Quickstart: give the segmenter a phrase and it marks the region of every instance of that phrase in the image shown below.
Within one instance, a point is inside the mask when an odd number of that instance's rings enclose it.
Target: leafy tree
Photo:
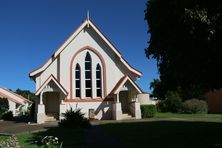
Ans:
[[[222,34],[222,0],[150,0],[147,3],[147,7],[145,11],[145,20],[147,21],[149,28],[149,32],[151,36],[149,42],[149,47],[145,51],[147,57],[156,59],[158,68],[160,75],[160,82],[157,88],[160,89],[165,93],[170,90],[176,91],[179,88],[182,92],[182,96],[185,98],[200,98],[207,90],[217,89],[222,87],[222,81],[221,77],[222,73],[220,69],[222,66],[222,46],[221,42]],[[194,92],[196,93],[189,93]]]
[[[157,97],[159,99],[164,99],[165,93],[164,95],[164,91],[161,81],[158,79],[154,79],[150,84],[150,89],[154,90],[153,91],[151,95],[153,97]]]
[[[16,93],[34,102],[36,101],[34,100],[38,97],[36,96],[35,95],[35,94],[28,90],[24,90],[18,89],[14,92]]]
[[[177,92],[172,91],[168,91],[166,94],[166,99],[162,101],[157,104],[158,110],[161,112],[171,112],[176,113],[181,112],[183,107],[182,100],[180,96]]]

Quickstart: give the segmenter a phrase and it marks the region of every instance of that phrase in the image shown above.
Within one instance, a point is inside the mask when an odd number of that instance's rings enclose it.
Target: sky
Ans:
[[[14,90],[19,89],[35,91],[35,83],[28,76],[29,72],[42,65],[83,21],[87,16],[87,10],[90,10],[90,17],[93,21],[120,51],[125,59],[134,67],[143,73],[143,75],[137,82],[145,92],[151,92],[149,85],[154,78],[158,78],[158,73],[155,60],[147,60],[144,49],[148,47],[148,41],[150,36],[147,32],[148,26],[144,18],[144,11],[146,7],[146,0],[65,0],[1,0],[0,5],[0,86]]]

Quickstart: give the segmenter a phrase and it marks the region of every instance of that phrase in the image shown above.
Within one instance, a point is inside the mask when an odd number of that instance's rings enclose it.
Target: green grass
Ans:
[[[84,135],[84,129],[78,128],[79,129],[71,128],[60,128],[56,127],[58,128],[51,128],[46,131],[43,132],[33,133],[18,134],[17,137],[21,147],[28,148],[36,148],[37,146],[41,147],[41,139],[45,137],[46,136],[54,136],[59,138],[60,142],[63,142],[63,148],[76,147],[83,147],[85,146]]]
[[[172,113],[157,113],[155,117],[156,118],[161,119],[165,119],[178,118],[187,120],[196,121],[198,120],[210,122],[210,121],[213,122],[222,122],[222,114],[188,114]]]
[[[129,148],[138,147],[142,148],[145,147],[154,148],[152,147],[159,148],[186,148],[209,147],[222,147],[222,115],[218,114],[184,114],[162,113],[158,113],[152,120],[148,119],[147,121],[134,122],[112,123],[103,124],[99,125],[109,134],[119,142],[124,147]]]
[[[0,141],[3,141],[9,139],[10,136],[0,135]]]

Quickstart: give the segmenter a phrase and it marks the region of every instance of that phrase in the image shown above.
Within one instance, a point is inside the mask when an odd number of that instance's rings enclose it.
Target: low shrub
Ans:
[[[157,105],[158,112],[169,112],[176,113],[181,112],[181,111],[183,107],[183,105],[182,100],[180,96],[177,92],[171,91],[169,91],[166,95],[166,99],[162,101],[160,101]]]
[[[208,112],[208,109],[207,102],[202,100],[195,99],[191,99],[186,101],[183,103],[183,111],[184,113],[197,114],[203,114]]]
[[[154,117],[157,112],[157,109],[155,105],[141,105],[141,108],[142,118],[149,118]]]
[[[9,121],[13,120],[13,115],[12,111],[9,111],[2,114],[2,119],[4,120],[8,120]]]
[[[68,110],[63,114],[64,118],[65,119],[63,119],[59,122],[59,126],[62,127],[72,126],[73,127],[90,127],[90,123],[88,119],[85,118],[83,112],[82,114],[80,109],[73,110],[72,108],[69,110]]]

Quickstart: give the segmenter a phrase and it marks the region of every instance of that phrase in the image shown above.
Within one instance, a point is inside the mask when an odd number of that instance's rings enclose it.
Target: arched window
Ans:
[[[75,69],[75,91],[76,97],[80,97],[81,95],[81,78],[80,80],[81,76],[80,70],[80,66],[77,62]]]
[[[92,71],[91,73],[92,69],[92,62],[91,57],[89,53],[89,52],[86,53],[85,62],[85,96],[88,97],[92,97]]]
[[[102,91],[101,87],[102,89],[101,82],[101,67],[98,63],[97,65],[96,70],[96,89],[97,97],[101,97],[102,96],[102,92],[101,89]]]

